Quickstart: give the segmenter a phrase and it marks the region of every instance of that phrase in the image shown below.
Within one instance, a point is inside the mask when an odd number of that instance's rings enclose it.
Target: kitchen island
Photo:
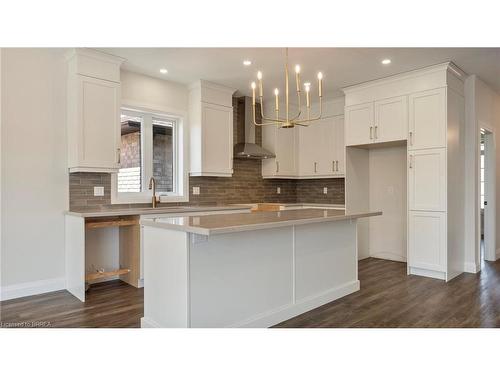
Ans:
[[[225,213],[202,216],[183,216],[141,220],[144,245],[144,316],[141,322],[141,327],[268,327],[359,290],[359,282],[357,274],[357,219],[378,215],[382,212],[347,213],[338,209],[292,209],[278,212]]]

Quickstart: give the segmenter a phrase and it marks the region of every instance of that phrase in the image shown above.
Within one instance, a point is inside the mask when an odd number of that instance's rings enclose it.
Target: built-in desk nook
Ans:
[[[141,287],[140,266],[140,228],[138,215],[95,217],[82,217],[66,215],[66,246],[67,288],[70,292],[83,301],[85,300],[85,291],[93,284],[118,278],[135,287]]]

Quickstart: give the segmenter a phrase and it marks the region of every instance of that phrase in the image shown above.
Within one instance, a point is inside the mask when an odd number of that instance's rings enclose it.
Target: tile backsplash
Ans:
[[[171,205],[205,205],[262,202],[300,202],[344,204],[344,179],[340,178],[334,179],[313,179],[309,180],[275,179],[261,179],[261,162],[257,160],[240,160],[236,159],[234,163],[234,172],[233,177],[190,177],[189,181],[190,187],[190,197],[189,202],[173,204]],[[86,208],[98,208],[111,204],[111,178],[109,174],[103,173],[71,173],[70,178],[70,209],[75,210]],[[104,186],[104,197],[94,197],[94,186]],[[192,195],[192,187],[200,187],[200,195]],[[323,187],[327,187],[327,194],[323,194]],[[279,186],[281,194],[276,194]]]

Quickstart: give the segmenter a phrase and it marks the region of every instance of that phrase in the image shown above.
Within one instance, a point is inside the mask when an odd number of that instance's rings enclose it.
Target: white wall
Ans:
[[[382,211],[383,215],[369,219],[369,255],[372,257],[406,262],[407,257],[407,153],[406,145],[393,147],[376,148],[369,150],[369,211]]]
[[[63,61],[62,50],[48,49],[3,49],[2,60],[2,99],[1,158],[1,224],[2,228],[1,265],[1,277],[2,299],[22,288],[64,289],[64,227],[63,212],[68,206],[68,177],[66,167],[65,94],[65,68]]]
[[[187,86],[168,81],[150,77],[132,72],[121,70],[121,79],[122,101],[125,105],[129,105],[139,107],[161,109],[166,112],[177,113],[187,113],[188,109],[188,90]]]
[[[479,140],[479,129],[484,126],[494,130],[495,134],[496,156],[496,163],[497,167],[496,176],[496,202],[500,202],[500,150],[500,96],[490,88],[476,76],[472,74],[466,81],[466,170],[470,171],[470,176],[479,176],[479,152],[478,148]],[[465,258],[466,266],[469,265],[468,272],[473,272],[473,266],[477,272],[479,269],[479,253],[478,242],[480,237],[479,216],[477,215],[479,204],[478,196],[479,192],[479,186],[476,178],[467,179],[466,190],[466,251]],[[500,220],[496,219],[496,236],[497,258],[500,256]],[[496,216],[500,219],[500,204],[496,204]]]

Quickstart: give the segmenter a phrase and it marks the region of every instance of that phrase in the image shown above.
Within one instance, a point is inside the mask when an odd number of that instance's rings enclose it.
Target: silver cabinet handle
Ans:
[[[120,164],[121,162],[121,150],[119,147],[117,150],[117,163]]]
[[[409,157],[409,168],[413,168],[413,157],[411,154]]]
[[[376,125],[375,124],[374,131],[374,138],[377,139],[378,139],[378,133],[377,135],[378,131],[377,133],[378,126]]]
[[[276,172],[279,172],[279,161],[276,161]]]
[[[373,139],[373,126],[370,126],[370,139]]]
[[[335,172],[335,161],[332,161],[332,171]]]
[[[410,145],[413,145],[413,133],[411,130],[409,133],[409,137]]]
[[[336,162],[336,171],[338,172],[339,171],[338,164],[338,159]]]
[[[317,162],[314,162],[314,172],[317,173]]]

